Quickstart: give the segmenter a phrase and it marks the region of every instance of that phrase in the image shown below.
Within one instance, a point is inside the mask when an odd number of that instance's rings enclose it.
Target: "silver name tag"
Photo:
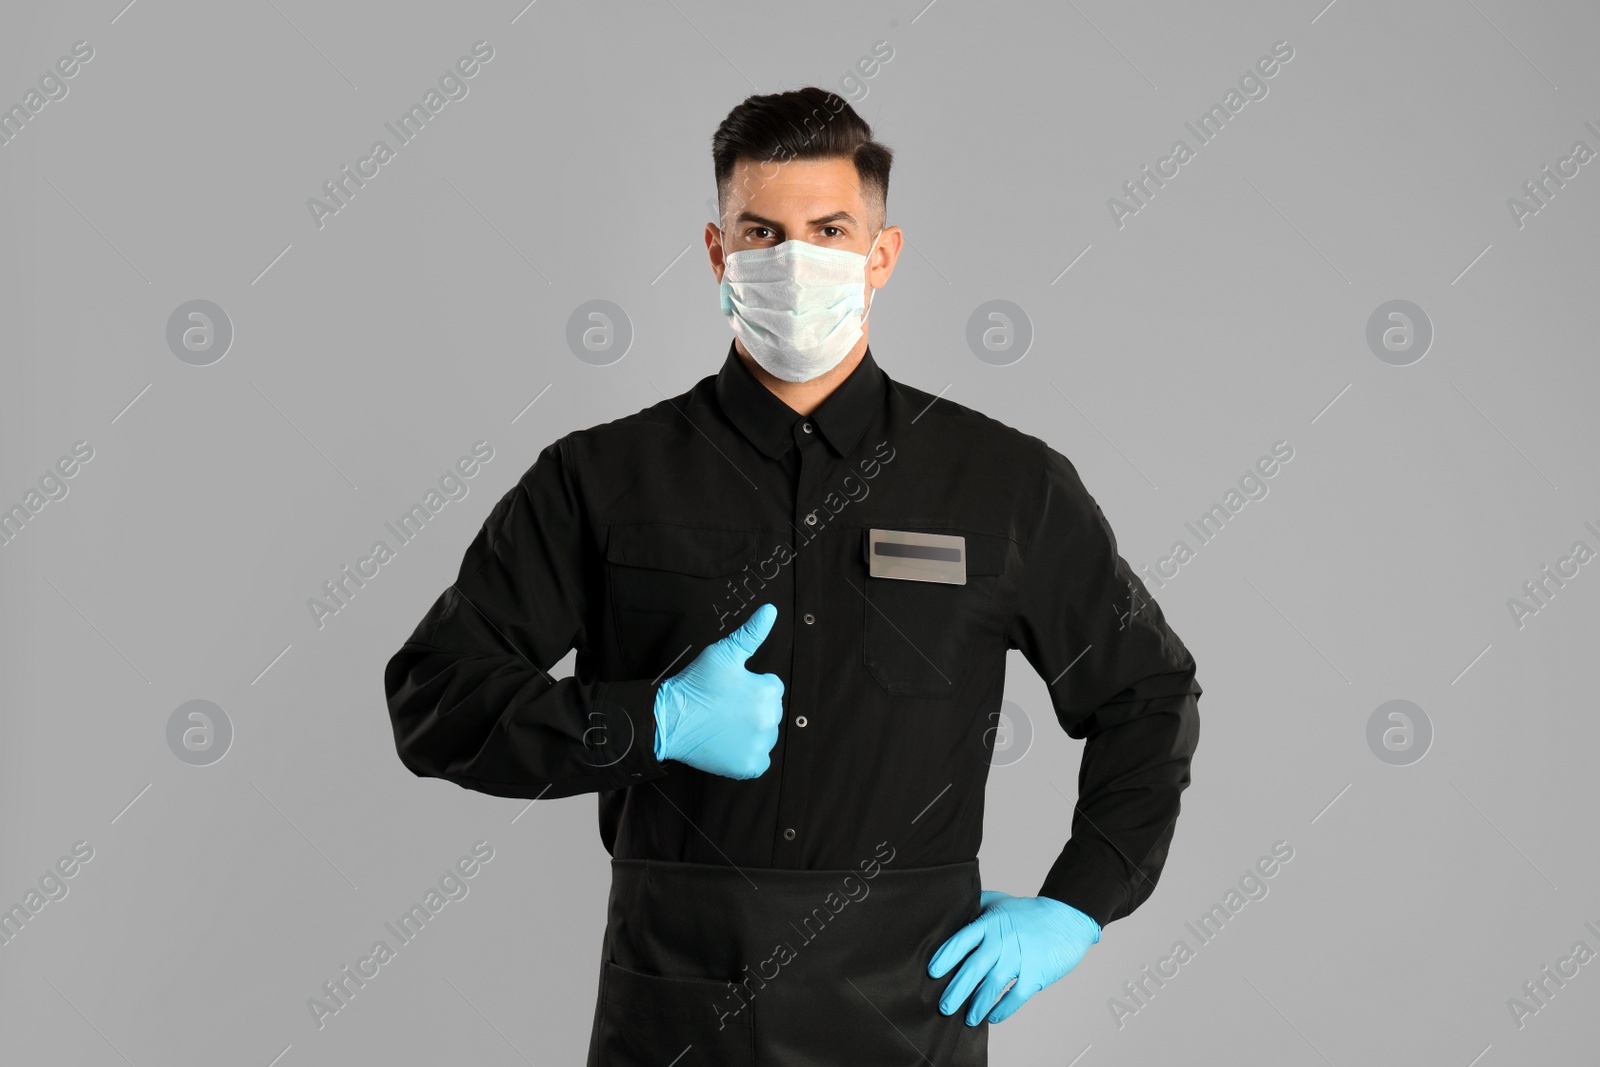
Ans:
[[[868,530],[869,576],[962,585],[966,584],[966,564],[965,541],[964,536],[923,533],[873,528]]]

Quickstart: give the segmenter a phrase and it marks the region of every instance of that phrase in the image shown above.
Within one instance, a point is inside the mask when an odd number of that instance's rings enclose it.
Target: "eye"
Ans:
[[[745,235],[746,239],[764,240],[773,235],[773,231],[769,228],[764,226],[752,226],[745,231]],[[757,232],[768,235],[766,237],[760,237],[756,236]]]
[[[824,231],[832,230],[838,236],[843,236],[845,232],[836,226],[830,225],[823,227]]]

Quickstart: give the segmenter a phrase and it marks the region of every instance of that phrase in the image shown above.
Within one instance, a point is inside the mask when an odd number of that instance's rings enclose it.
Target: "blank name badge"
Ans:
[[[964,585],[966,581],[965,538],[961,536],[872,528],[868,530],[869,552],[869,575],[876,577]]]

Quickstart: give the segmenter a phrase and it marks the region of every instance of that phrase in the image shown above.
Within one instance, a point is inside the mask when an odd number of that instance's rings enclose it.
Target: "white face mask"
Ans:
[[[803,382],[817,377],[836,367],[860,339],[870,306],[870,295],[863,301],[865,270],[872,249],[865,255],[791,239],[768,247],[728,253],[721,285],[721,307],[735,333],[756,362],[773,376],[788,382]]]

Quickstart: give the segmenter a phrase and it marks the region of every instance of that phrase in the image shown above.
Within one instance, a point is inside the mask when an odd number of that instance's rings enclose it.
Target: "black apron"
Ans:
[[[988,1022],[966,1026],[964,1006],[948,1018],[938,1012],[938,1001],[957,969],[936,980],[928,977],[927,964],[943,941],[979,915],[980,883],[978,861],[899,870],[884,864],[870,880],[863,871],[755,869],[669,861],[613,859],[607,926],[587,1067],[987,1067]]]

